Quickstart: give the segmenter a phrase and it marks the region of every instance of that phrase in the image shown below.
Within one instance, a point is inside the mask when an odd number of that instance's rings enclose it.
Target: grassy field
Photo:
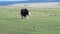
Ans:
[[[40,9],[29,9],[30,13],[31,11],[31,17],[30,15],[29,19],[21,19],[20,14],[20,10],[18,9],[10,9],[4,8],[0,8],[0,34],[60,34],[60,10],[58,9],[54,9],[56,10],[52,9],[45,10],[43,9],[44,10]]]

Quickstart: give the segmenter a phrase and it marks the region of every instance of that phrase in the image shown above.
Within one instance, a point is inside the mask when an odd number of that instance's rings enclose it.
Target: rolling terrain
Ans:
[[[32,6],[29,7],[28,8],[31,13],[30,17],[27,19],[21,19],[20,12],[20,11],[22,7],[18,6],[20,5],[16,5],[12,6],[14,5],[10,6],[1,6],[0,9],[0,34],[60,34],[60,9],[43,9],[35,7],[36,8],[32,7],[33,5],[34,7],[33,3]],[[24,4],[23,3],[23,5],[24,5]],[[15,7],[14,8],[14,6],[15,6]],[[24,7],[23,6],[23,8],[24,8]]]

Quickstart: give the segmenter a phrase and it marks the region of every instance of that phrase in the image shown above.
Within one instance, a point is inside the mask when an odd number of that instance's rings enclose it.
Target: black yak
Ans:
[[[30,11],[29,13],[28,9],[24,8],[26,9],[21,9],[20,14],[21,12],[21,18],[23,19],[24,18],[28,18],[29,14],[30,16]]]

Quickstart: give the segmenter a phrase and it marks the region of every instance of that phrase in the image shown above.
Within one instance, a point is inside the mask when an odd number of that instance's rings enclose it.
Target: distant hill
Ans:
[[[0,1],[0,6],[3,6],[12,4],[23,3],[35,3],[46,2],[60,2],[60,1],[56,0],[47,0],[49,1],[43,0],[30,0],[26,1]]]
[[[12,4],[23,3],[39,3],[35,1],[3,1],[5,2],[1,1],[3,2],[0,1],[0,6],[3,6]]]
[[[3,6],[13,4],[22,3],[26,3],[23,1],[3,1],[5,2],[0,2],[0,6]]]

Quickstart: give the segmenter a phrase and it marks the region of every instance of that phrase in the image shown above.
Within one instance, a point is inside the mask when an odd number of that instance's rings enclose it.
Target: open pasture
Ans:
[[[12,8],[14,9],[8,8],[10,9],[6,8],[0,8],[0,34],[60,34],[60,9],[45,9],[47,10],[43,9],[29,9],[29,10],[31,13],[30,17],[27,19],[21,19],[20,13],[20,9],[15,8],[17,9]]]

